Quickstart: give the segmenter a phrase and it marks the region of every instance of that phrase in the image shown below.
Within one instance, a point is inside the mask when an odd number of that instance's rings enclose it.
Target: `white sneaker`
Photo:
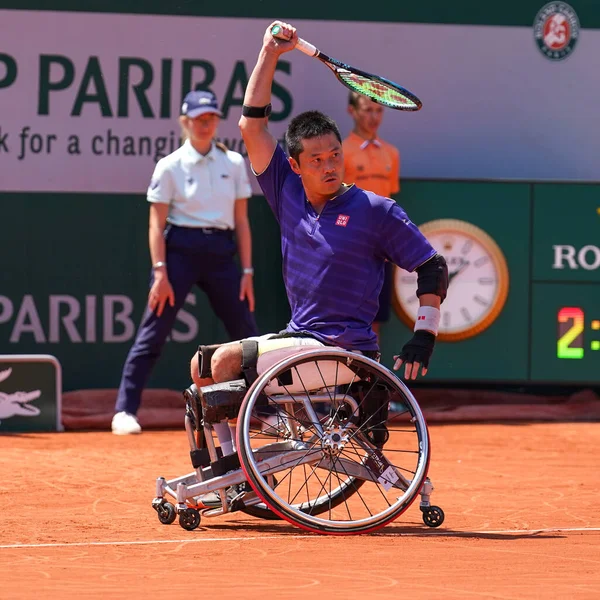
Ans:
[[[115,414],[112,420],[111,428],[113,434],[120,435],[139,434],[142,430],[140,425],[135,415],[125,412],[120,412]]]

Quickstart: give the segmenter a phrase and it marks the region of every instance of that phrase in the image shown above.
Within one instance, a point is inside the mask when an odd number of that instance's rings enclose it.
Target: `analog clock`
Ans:
[[[441,219],[425,223],[419,228],[431,244],[447,261],[449,273],[449,286],[447,296],[441,307],[441,316],[438,339],[445,341],[456,341],[477,335],[491,325],[500,313],[506,300],[509,284],[509,276],[506,261],[500,248],[490,236],[479,228],[467,222],[453,219]],[[410,327],[414,326],[419,304],[416,294],[417,284],[417,273],[408,273],[396,266],[394,274],[394,306],[399,317]]]

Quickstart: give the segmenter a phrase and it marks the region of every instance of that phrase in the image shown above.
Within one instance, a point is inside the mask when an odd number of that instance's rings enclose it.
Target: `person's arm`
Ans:
[[[381,253],[388,259],[409,272],[416,270],[419,276],[417,293],[419,297],[420,307],[413,337],[403,346],[401,352],[394,357],[395,363],[393,369],[398,370],[403,364],[406,380],[416,379],[421,369],[422,376],[427,373],[430,359],[434,349],[439,323],[439,310],[446,294],[448,283],[447,267],[443,258],[438,256],[436,252],[400,206],[395,204],[388,210],[378,230],[382,233],[378,237],[381,241]]]
[[[242,278],[240,284],[240,300],[247,299],[250,311],[254,313],[255,305],[255,301],[253,285],[252,256],[252,242],[251,231],[248,217],[247,206],[248,199],[244,198],[236,200],[234,208],[234,217],[236,237],[239,256],[242,269]]]
[[[174,307],[175,299],[173,290],[168,277],[166,261],[166,247],[164,237],[164,231],[168,214],[169,205],[160,203],[153,203],[150,205],[149,228],[149,246],[154,275],[154,280],[148,296],[148,305],[150,309],[156,311],[157,317],[161,315],[168,301],[169,305]]]
[[[296,46],[298,37],[295,28],[286,23],[277,21],[269,25],[265,33],[261,50],[247,86],[244,98],[244,105],[254,107],[263,107],[271,103],[271,90],[278,59],[281,54],[292,50]],[[268,167],[274,152],[277,142],[268,130],[268,118],[253,118],[242,116],[238,122],[251,164],[255,173],[260,174]],[[289,41],[274,38],[270,32],[275,23],[281,27],[283,36],[289,37]]]
[[[150,206],[149,223],[149,247],[152,265],[159,263],[164,263],[165,267],[159,267],[155,268],[155,272],[162,271],[166,276],[166,247],[164,237],[164,231],[169,210],[169,205],[160,203],[152,203]]]
[[[148,296],[148,306],[160,316],[167,302],[173,307],[175,299],[173,290],[168,277],[166,261],[166,247],[164,235],[170,204],[174,193],[172,180],[165,162],[160,160],[155,169],[147,194],[147,199],[150,203],[148,236],[151,261],[153,268],[154,280]],[[157,267],[157,263],[164,263]]]

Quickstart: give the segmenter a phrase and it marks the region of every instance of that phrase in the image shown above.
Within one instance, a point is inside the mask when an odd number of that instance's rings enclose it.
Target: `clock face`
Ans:
[[[438,253],[443,255],[448,265],[449,283],[447,296],[441,307],[441,316],[438,339],[448,341],[455,341],[476,335],[491,325],[500,313],[505,302],[508,290],[508,271],[505,259],[499,247],[485,232],[472,224],[457,220],[443,219],[424,224],[420,229]],[[404,322],[413,328],[420,302],[416,296],[417,282],[417,272],[409,273],[397,267],[394,276],[394,301],[398,314]]]

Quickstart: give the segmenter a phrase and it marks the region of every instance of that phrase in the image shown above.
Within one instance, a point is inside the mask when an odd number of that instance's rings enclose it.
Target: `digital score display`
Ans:
[[[562,307],[558,312],[557,358],[562,359],[584,359],[586,350],[586,318],[584,310],[579,307]],[[589,324],[590,333],[596,337],[589,342],[589,350],[594,351],[600,351],[600,319],[592,319]]]
[[[534,382],[562,382],[576,384],[600,385],[600,283],[558,283],[534,283],[533,288],[531,310],[530,380]]]

